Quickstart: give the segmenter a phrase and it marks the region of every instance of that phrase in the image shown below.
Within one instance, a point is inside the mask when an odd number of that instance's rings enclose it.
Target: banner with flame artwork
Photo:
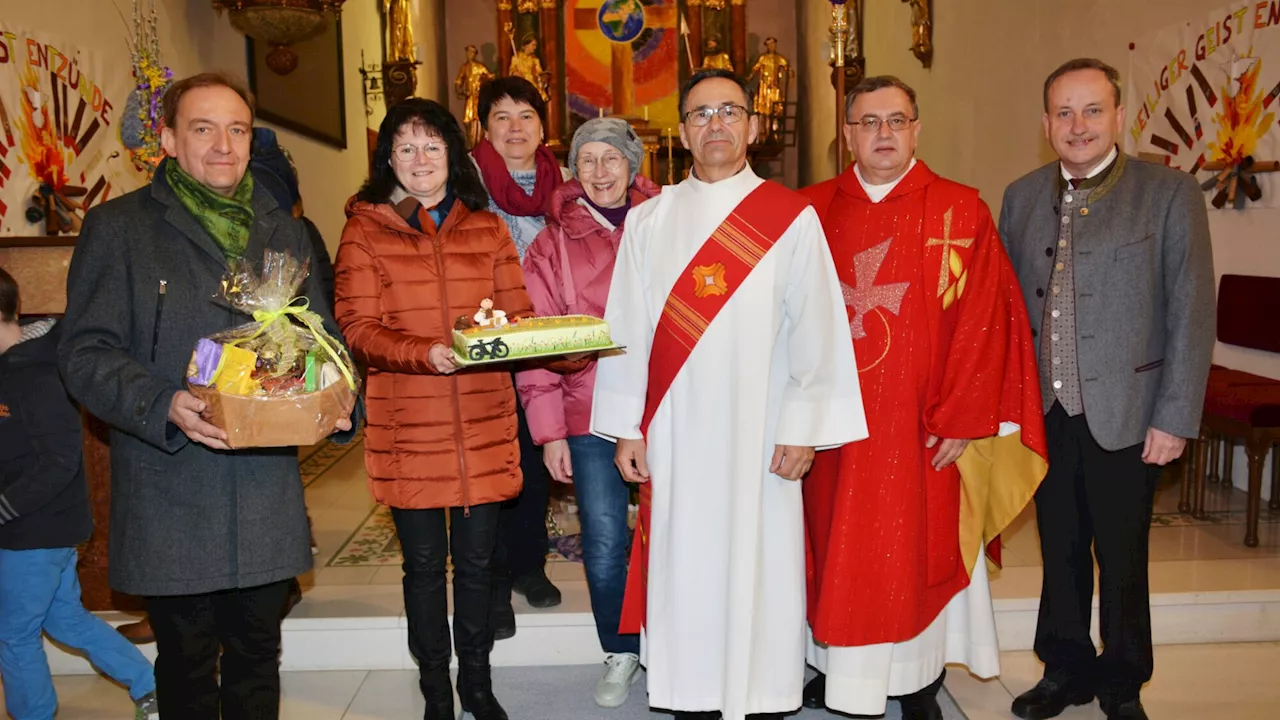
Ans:
[[[30,33],[0,25],[0,236],[47,235],[50,231],[76,233],[86,209],[139,186],[146,179],[135,169],[121,143],[117,123],[133,83],[128,56],[122,52],[118,68],[108,68],[104,59],[40,33]],[[52,223],[47,217],[51,210],[58,216]]]
[[[1128,75],[1126,151],[1198,175],[1214,208],[1280,208],[1280,140],[1275,129],[1280,96],[1280,0],[1234,2],[1208,14],[1202,21],[1182,23],[1155,32],[1133,44]]]

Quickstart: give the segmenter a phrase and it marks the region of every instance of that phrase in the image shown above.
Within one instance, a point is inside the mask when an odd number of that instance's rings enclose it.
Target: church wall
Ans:
[[[797,59],[797,87],[800,106],[798,148],[798,163],[799,185],[804,186],[830,178],[835,174],[835,133],[834,129],[835,93],[830,81],[830,69],[827,64],[831,51],[829,32],[831,17],[830,2],[816,0],[795,0],[798,37],[803,38]]]
[[[414,10],[414,25],[415,41],[419,50],[417,59],[423,64],[418,68],[416,95],[437,100],[448,106],[445,97],[452,94],[452,76],[448,76],[448,62],[445,43],[446,31],[444,24],[445,16],[445,0],[416,0]]]

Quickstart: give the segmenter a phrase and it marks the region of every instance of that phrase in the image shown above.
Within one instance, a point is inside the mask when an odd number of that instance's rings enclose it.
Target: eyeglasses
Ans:
[[[883,118],[872,116],[867,116],[848,123],[857,126],[863,131],[870,134],[878,133],[882,124],[887,125],[890,130],[895,133],[903,131],[919,118],[909,118],[901,114]]]
[[[597,165],[602,165],[608,172],[615,172],[623,167],[626,160],[622,155],[616,154],[610,154],[597,159],[589,156],[578,159],[577,166],[580,173],[585,174],[590,174],[596,169]]]
[[[684,121],[695,127],[703,127],[709,125],[713,116],[718,116],[724,124],[736,124],[748,116],[748,110],[743,106],[732,103],[715,108],[704,107],[687,112],[684,117]]]
[[[413,161],[419,153],[431,160],[438,160],[446,156],[447,146],[442,144],[430,144],[422,146],[416,146],[409,144],[404,144],[393,148],[393,156],[401,162],[408,163]]]

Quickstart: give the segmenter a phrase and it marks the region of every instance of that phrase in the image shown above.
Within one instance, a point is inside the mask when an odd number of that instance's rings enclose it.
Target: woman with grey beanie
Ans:
[[[623,705],[632,683],[639,679],[639,636],[618,634],[627,567],[629,489],[614,464],[614,444],[589,433],[596,364],[593,359],[575,371],[563,374],[542,369],[517,373],[517,385],[535,444],[542,445],[544,461],[554,480],[574,485],[581,521],[585,572],[599,639],[606,654],[606,671],[594,690],[596,703],[604,708]],[[527,290],[537,315],[584,314],[602,318],[627,211],[659,192],[658,185],[638,174],[643,154],[642,142],[627,122],[616,118],[596,118],[583,123],[572,139],[568,161],[575,178],[557,189],[548,205],[547,225],[527,251],[523,263]]]

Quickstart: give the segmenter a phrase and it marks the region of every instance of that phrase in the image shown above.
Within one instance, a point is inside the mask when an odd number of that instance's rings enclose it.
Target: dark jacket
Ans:
[[[335,285],[334,272],[331,259],[321,233],[315,224],[308,218],[304,216],[300,219],[304,226],[311,248],[311,258],[310,271],[316,278],[326,302],[328,310],[332,314],[334,307]]]
[[[56,352],[61,326],[55,325],[47,334],[19,343],[0,356],[0,549],[17,550],[72,547],[90,539],[93,524],[82,461],[81,419],[78,409],[68,396],[57,371]]]
[[[331,258],[318,227],[305,215],[300,218],[306,231],[310,258],[309,271],[317,279],[330,312],[333,310],[334,296],[334,274]],[[268,191],[279,206],[287,212],[291,212],[297,197],[296,184],[290,186],[286,185],[287,181],[265,168],[255,159],[250,165],[249,171],[253,173],[254,181]]]
[[[312,567],[296,448],[285,447],[219,452],[190,441],[167,417],[171,399],[180,389],[196,340],[251,320],[214,299],[227,266],[222,252],[175,195],[165,179],[163,164],[149,185],[92,209],[86,216],[70,266],[64,336],[59,349],[60,366],[69,392],[110,427],[112,498],[110,534],[110,583],[116,590],[137,595],[180,595],[256,586],[297,576]],[[297,258],[310,252],[303,226],[258,186],[252,200],[255,216],[245,257],[260,262],[264,250],[290,251]],[[320,314],[333,337],[340,337],[313,275],[303,287],[313,310]],[[159,294],[160,281],[167,281],[165,295]]]

